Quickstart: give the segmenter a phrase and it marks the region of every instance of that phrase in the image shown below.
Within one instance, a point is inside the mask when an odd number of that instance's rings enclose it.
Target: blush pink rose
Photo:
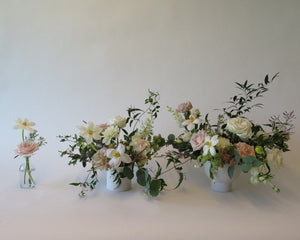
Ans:
[[[254,147],[242,142],[240,142],[236,144],[237,150],[240,155],[241,158],[244,158],[246,156],[254,156],[255,158],[255,152]]]
[[[17,155],[26,156],[24,157],[30,156],[36,151],[39,149],[39,148],[35,142],[31,141],[25,141],[23,142],[16,147],[18,148],[14,151]]]
[[[206,132],[202,130],[197,133],[194,133],[191,138],[190,143],[193,149],[193,151],[199,150],[203,147],[205,143],[205,140]]]
[[[190,101],[183,103],[178,106],[176,110],[178,112],[183,113],[188,111],[192,109],[193,107]]]

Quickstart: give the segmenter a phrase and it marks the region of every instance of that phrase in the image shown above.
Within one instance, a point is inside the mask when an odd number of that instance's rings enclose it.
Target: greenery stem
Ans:
[[[29,157],[25,157],[26,161],[26,167],[24,175],[24,183],[25,185],[25,180],[26,172],[28,173],[29,179],[31,182],[31,183],[35,185],[35,181],[34,181],[32,176],[31,173],[29,162]]]
[[[173,166],[173,167],[167,170],[166,170],[160,174],[160,176],[174,169],[179,166],[181,166],[188,162],[188,161],[192,161],[189,159],[187,159],[187,160],[183,162]]]
[[[93,143],[91,143],[90,146],[91,146],[93,150],[95,150],[96,153],[98,151],[96,147],[95,147]]]
[[[24,143],[25,138],[24,140],[24,129],[22,129],[22,140]]]

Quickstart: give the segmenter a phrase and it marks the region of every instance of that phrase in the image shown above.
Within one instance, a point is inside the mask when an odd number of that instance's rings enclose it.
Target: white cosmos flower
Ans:
[[[109,165],[112,167],[117,168],[122,163],[120,162],[128,163],[132,162],[132,161],[128,154],[125,153],[125,147],[123,144],[119,144],[116,150],[111,148],[106,151],[107,157],[111,159],[109,162]]]
[[[205,144],[203,148],[203,155],[206,156],[209,151],[212,156],[215,156],[216,152],[215,147],[218,143],[218,136],[216,135],[212,137],[208,136],[205,137]]]
[[[198,117],[196,116],[192,114],[191,114],[188,120],[186,120],[182,122],[182,126],[187,126],[187,128],[190,132],[193,128],[194,130],[195,124],[199,124],[204,121],[200,118],[196,118]]]
[[[91,143],[93,139],[98,140],[100,140],[101,136],[100,135],[102,131],[102,129],[98,127],[95,127],[93,122],[88,122],[87,125],[87,127],[81,126],[77,126],[77,127],[80,131],[80,136],[84,137],[85,138],[87,143],[89,144]]]
[[[35,123],[33,122],[28,122],[30,121],[26,118],[23,120],[19,118],[14,121],[18,124],[16,125],[14,125],[13,129],[22,129],[27,130],[31,132],[32,132],[36,131],[32,128],[31,127],[31,126],[35,126]]]

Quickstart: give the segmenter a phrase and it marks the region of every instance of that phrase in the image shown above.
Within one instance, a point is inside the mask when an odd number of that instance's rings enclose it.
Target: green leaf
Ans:
[[[179,174],[179,179],[178,183],[174,189],[177,189],[181,184],[183,182],[184,176],[182,172],[177,173]]]
[[[81,184],[79,183],[71,183],[68,185],[78,186]]]
[[[158,169],[156,173],[155,178],[158,178],[160,176],[162,168],[161,168],[160,164],[156,161],[156,162]]]
[[[132,169],[127,166],[125,166],[123,170],[123,172],[124,176],[128,178],[128,179],[132,179],[134,176]]]
[[[157,179],[155,179],[151,181],[150,186],[149,192],[151,196],[156,197],[154,196],[158,196],[161,188],[161,180]]]
[[[249,164],[253,165],[251,164],[256,161],[256,158],[253,156],[246,156],[242,159],[243,163]]]
[[[228,169],[228,175],[231,180],[234,174],[234,171],[235,167],[234,166],[230,166]]]
[[[249,164],[245,163],[241,165],[241,170],[245,173],[246,173],[252,168],[252,164]]]
[[[237,164],[241,163],[240,162],[240,158],[241,159],[240,155],[237,150],[234,150],[235,159]]]
[[[254,167],[258,167],[262,165],[263,163],[261,161],[257,160],[254,162],[253,162],[252,166]]]
[[[266,75],[264,81],[267,86],[268,82],[269,84],[268,75]]]
[[[142,168],[140,168],[136,173],[138,185],[139,184],[142,186],[146,186],[146,169]]]

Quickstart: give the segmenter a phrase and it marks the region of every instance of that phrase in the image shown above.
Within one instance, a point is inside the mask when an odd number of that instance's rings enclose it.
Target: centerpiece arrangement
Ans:
[[[158,115],[160,107],[159,102],[159,94],[149,90],[149,97],[145,100],[146,110],[138,108],[131,107],[127,109],[128,116],[125,118],[118,116],[114,117],[104,124],[96,125],[92,122],[84,122],[85,126],[78,126],[79,134],[59,136],[61,142],[68,142],[69,146],[65,151],[61,151],[61,156],[67,156],[69,159],[69,165],[75,165],[80,162],[84,168],[88,166],[88,173],[86,179],[81,182],[71,183],[71,185],[82,187],[79,196],[84,196],[88,189],[93,190],[98,182],[98,171],[107,171],[107,188],[110,190],[125,191],[130,189],[130,181],[135,175],[138,184],[144,187],[146,193],[152,196],[157,196],[167,185],[162,177],[162,169],[160,165],[157,161],[155,171],[149,168],[149,163],[157,154],[160,148],[166,144],[165,140],[160,135],[154,136],[153,131],[153,124]]]
[[[20,187],[23,188],[33,188],[37,185],[36,184],[33,178],[32,173],[35,169],[30,163],[30,158],[41,146],[46,144],[45,138],[41,137],[36,130],[32,128],[36,124],[33,122],[31,122],[26,118],[23,120],[19,118],[14,121],[18,124],[13,126],[14,129],[22,129],[22,142],[18,145],[16,150],[14,151],[16,155],[15,158],[19,156],[23,156],[25,159],[25,163],[21,164],[19,169],[20,173]],[[26,137],[25,130],[29,132],[29,133]]]
[[[237,88],[240,90],[240,94],[230,97],[229,106],[222,109],[215,123],[212,124],[207,113],[204,117],[197,108],[193,108],[192,104],[188,102],[179,105],[176,111],[169,107],[167,108],[184,132],[177,137],[172,134],[168,136],[168,142],[173,146],[175,150],[167,154],[178,161],[183,159],[194,160],[198,163],[196,166],[204,166],[207,174],[211,179],[211,186],[214,191],[224,192],[231,191],[231,187],[232,181],[238,176],[240,172],[246,173],[251,172],[250,182],[256,184],[260,182],[269,184],[276,192],[281,191],[272,182],[274,175],[274,171],[280,168],[283,163],[283,158],[282,153],[289,150],[287,143],[294,127],[292,122],[295,118],[293,111],[289,113],[284,111],[283,117],[277,116],[272,116],[267,124],[257,124],[245,116],[254,108],[257,107],[262,107],[262,103],[253,103],[257,98],[262,97],[264,93],[268,91],[268,85],[279,75],[277,74],[270,79],[267,74],[263,82],[256,85],[250,84],[247,80],[243,83],[236,83]]]

